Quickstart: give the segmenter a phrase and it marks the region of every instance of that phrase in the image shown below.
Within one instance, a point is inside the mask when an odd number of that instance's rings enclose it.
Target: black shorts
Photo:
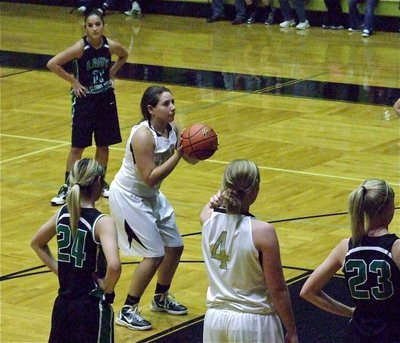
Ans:
[[[83,97],[73,97],[72,110],[72,147],[85,148],[92,145],[92,137],[94,136],[96,146],[108,146],[122,142],[120,131],[116,101],[115,92],[111,89],[100,94],[90,95]]]
[[[50,335],[49,339],[49,343],[98,343],[114,343],[114,314],[112,306],[101,300],[91,296],[72,300],[58,296],[55,301],[53,309]]]
[[[356,322],[354,318],[350,321],[346,336],[345,343],[400,343],[400,319],[396,314],[391,316],[394,318],[383,319],[381,315],[377,314],[375,320],[371,318],[368,319],[360,317]]]

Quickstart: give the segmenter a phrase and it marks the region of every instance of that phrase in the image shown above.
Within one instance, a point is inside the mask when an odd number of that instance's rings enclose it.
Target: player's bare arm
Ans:
[[[114,78],[116,74],[126,62],[128,58],[129,54],[128,52],[123,46],[116,42],[112,40],[108,39],[110,50],[111,55],[115,55],[119,57],[118,58],[117,60],[110,69],[110,78]]]
[[[400,270],[400,239],[396,240],[392,247],[392,256],[393,260],[399,268]]]
[[[31,241],[31,245],[32,249],[36,252],[39,257],[45,264],[49,269],[57,275],[58,273],[58,266],[57,262],[49,248],[48,244],[51,240],[56,234],[56,220],[57,214],[54,214],[47,222],[43,224],[33,237]]]
[[[341,241],[329,255],[326,259],[309,277],[303,287],[300,294],[303,298],[324,310],[337,315],[351,318],[353,313],[354,309],[332,298],[322,291],[323,287],[328,283],[333,276],[342,266],[347,250],[349,239],[347,238]]]
[[[80,40],[73,45],[62,52],[58,54],[48,61],[47,66],[49,69],[61,78],[70,83],[73,90],[75,94],[79,97],[85,95],[86,89],[74,76],[66,71],[62,66],[75,59],[81,58],[83,53],[83,46],[84,48],[83,40]]]
[[[102,216],[98,221],[96,225],[95,230],[96,237],[101,243],[102,248],[107,262],[107,270],[106,274],[104,278],[99,280],[100,287],[107,293],[113,293],[115,286],[119,279],[121,272],[121,264],[119,256],[118,244],[117,239],[117,231],[114,223],[111,218],[107,216]]]
[[[154,161],[154,146],[155,144],[153,136],[147,128],[140,128],[132,137],[131,145],[134,153],[136,164],[143,179],[149,187],[152,187],[159,183],[171,173],[179,161],[181,157],[177,151],[165,162],[157,167]]]
[[[286,341],[297,342],[297,332],[293,314],[290,296],[283,273],[278,239],[274,227],[270,224],[262,221],[254,220],[253,223],[253,238],[256,249],[262,253],[262,263],[265,282],[270,295],[278,314],[286,328],[287,332]]]

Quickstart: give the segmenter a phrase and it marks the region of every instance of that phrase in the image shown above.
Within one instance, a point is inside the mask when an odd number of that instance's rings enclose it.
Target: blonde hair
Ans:
[[[226,168],[224,174],[221,193],[222,201],[225,206],[228,213],[238,214],[242,212],[243,206],[249,205],[243,200],[246,200],[249,193],[259,189],[260,175],[258,167],[254,162],[247,160],[239,160],[239,159],[231,162]]]
[[[88,158],[84,158],[76,162],[75,163],[69,177],[69,183],[71,186],[66,199],[68,209],[70,216],[70,224],[73,236],[75,237],[80,217],[81,209],[80,205],[81,193],[87,193],[89,196],[92,192],[93,185],[97,177],[101,177],[104,178],[105,172],[104,168],[99,163],[92,159]]]
[[[384,180],[375,179],[373,180],[366,180],[356,189],[350,194],[348,203],[349,205],[349,212],[351,221],[352,237],[354,243],[358,243],[363,238],[366,233],[366,227],[369,221],[378,216],[386,209],[386,206],[394,201],[394,192],[391,186]]]

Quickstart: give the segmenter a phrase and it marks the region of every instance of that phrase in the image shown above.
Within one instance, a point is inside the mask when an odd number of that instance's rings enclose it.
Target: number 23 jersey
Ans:
[[[343,271],[352,297],[356,305],[356,312],[365,314],[367,316],[391,319],[400,317],[400,270],[395,263],[392,258],[391,250],[394,243],[398,238],[395,234],[388,234],[380,237],[364,237],[359,244],[354,245],[351,238],[349,242],[349,249],[344,261]]]

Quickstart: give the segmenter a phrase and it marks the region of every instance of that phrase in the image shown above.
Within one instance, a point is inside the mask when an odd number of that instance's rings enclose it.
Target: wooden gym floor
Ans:
[[[315,268],[340,239],[349,235],[346,205],[348,193],[366,178],[385,178],[400,195],[400,121],[391,108],[400,95],[399,33],[378,32],[368,39],[362,39],[360,33],[324,30],[316,26],[306,31],[282,30],[277,24],[267,28],[262,24],[233,26],[228,22],[207,24],[204,19],[153,15],[132,19],[114,11],[106,17],[106,35],[122,43],[130,52],[128,63],[115,84],[123,142],[111,149],[107,180],[111,181],[122,160],[123,148],[131,127],[140,119],[139,102],[144,89],[155,83],[166,84],[173,92],[177,107],[177,121],[182,127],[201,122],[209,124],[219,134],[220,148],[211,159],[192,166],[181,162],[161,188],[175,207],[178,224],[185,241],[185,250],[171,290],[190,309],[187,316],[177,317],[149,312],[149,305],[154,289],[154,280],[141,300],[142,314],[155,328],[147,332],[130,331],[116,326],[116,342],[150,341],[149,337],[204,315],[207,282],[201,253],[198,214],[211,195],[218,189],[225,165],[234,158],[252,158],[261,168],[261,194],[251,210],[257,217],[273,222],[278,232],[286,280],[292,280]],[[57,279],[45,269],[29,245],[32,235],[57,209],[50,206],[50,200],[61,186],[70,142],[70,101],[68,85],[44,68],[47,60],[79,39],[82,34],[82,18],[63,7],[0,3],[1,41],[1,342],[46,342],[48,337],[51,311],[57,288]],[[116,289],[115,312],[122,306],[136,261],[122,256],[123,272]],[[397,209],[391,230],[400,235],[400,213]],[[97,203],[100,209],[108,213],[108,200],[102,199]],[[93,148],[86,150],[85,156],[93,156]]]

